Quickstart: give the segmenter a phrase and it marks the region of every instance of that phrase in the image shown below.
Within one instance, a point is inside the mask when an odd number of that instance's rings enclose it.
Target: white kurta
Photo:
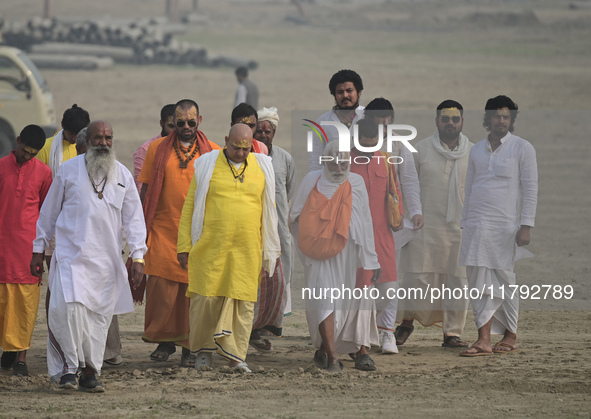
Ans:
[[[313,150],[310,154],[309,159],[309,171],[321,170],[322,166],[319,161],[319,159],[324,150],[325,144],[324,145],[315,133],[313,139]],[[334,109],[320,116],[316,121],[319,125],[323,121],[341,122],[340,121]],[[327,141],[331,142],[339,139],[337,128],[332,126],[322,126],[327,136]],[[358,106],[355,111],[356,115],[351,124],[350,131],[351,137],[353,134],[352,128],[358,121],[364,117],[364,106]]]
[[[133,177],[127,168],[118,162],[117,179],[110,179],[104,189],[104,199],[100,200],[94,191],[87,172],[84,155],[68,160],[60,166],[40,212],[37,228],[37,237],[34,242],[33,252],[40,253],[44,251],[55,231],[56,246],[49,275],[50,289],[57,269],[66,303],[78,302],[104,317],[133,311],[133,303],[125,266],[121,254],[122,232],[120,227],[124,227],[132,258],[142,258],[147,249],[145,244],[146,234],[142,208]]]
[[[482,140],[471,149],[466,180],[464,207],[461,225],[463,229],[460,256],[460,266],[480,266],[492,269],[513,270],[516,247],[515,237],[520,225],[534,226],[534,222],[537,203],[538,177],[535,148],[527,141],[510,133],[501,140],[502,144],[492,153],[488,139]]]
[[[399,142],[394,142],[391,155],[396,155],[402,157],[403,162],[395,166],[402,195],[402,199],[405,207],[405,216],[410,219],[415,215],[422,215],[422,211],[419,179],[414,162],[414,155],[418,153],[413,153],[405,146]]]
[[[293,238],[289,229],[289,203],[296,191],[296,168],[295,163],[291,155],[283,149],[277,146],[273,145],[270,156],[275,174],[275,190],[276,206],[278,218],[278,230],[281,247],[281,262],[286,286],[286,290],[290,288],[291,277],[293,269],[294,251],[294,247]],[[291,312],[291,306],[290,301],[286,300],[288,307],[287,312]],[[290,295],[287,293],[288,300]]]
[[[402,248],[399,272],[408,272],[421,273],[425,272],[445,274],[466,278],[465,268],[458,266],[460,243],[462,234],[459,223],[447,222],[448,198],[451,180],[456,162],[445,157],[438,152],[433,144],[434,135],[418,142],[415,147],[418,151],[415,156],[415,161],[420,183],[420,194],[424,220],[425,224],[418,237],[410,241],[407,246]],[[459,172],[459,187],[461,198],[463,198],[464,186],[468,164],[469,156],[467,152],[464,157],[457,160]],[[474,145],[464,136],[462,140],[468,143],[468,150]]]
[[[504,292],[504,299],[501,299],[500,286],[507,287],[516,283],[513,272],[516,248],[516,234],[521,225],[534,226],[537,201],[538,181],[535,148],[525,140],[510,133],[501,140],[501,145],[493,152],[487,139],[480,141],[471,150],[466,182],[464,209],[461,225],[463,229],[460,256],[460,265],[467,266],[468,279],[470,288],[485,289],[483,298],[471,299],[477,327],[480,328],[492,319],[491,333],[502,334],[507,330],[516,333],[519,304],[518,297],[511,298],[511,293]]]
[[[367,193],[363,177],[350,172],[348,180],[352,188],[352,211],[347,244],[339,254],[327,260],[322,261],[309,258],[300,251],[298,252],[304,268],[306,287],[319,291],[327,288],[348,289],[352,291],[355,287],[357,267],[362,267],[367,270],[378,269],[379,265],[375,249],[372,224]],[[361,346],[369,346],[378,344],[377,326],[375,320],[375,302],[370,299],[338,299],[332,302],[330,296],[325,299],[306,299],[306,312],[310,335],[315,348],[319,348],[322,342],[318,327],[330,314],[334,312],[335,332],[335,344],[337,352],[342,353],[357,352]],[[311,191],[318,180],[317,186],[320,193],[330,199],[339,185],[328,181],[322,176],[319,181],[322,171],[314,171],[305,176],[292,202],[290,213],[290,220],[295,241],[297,242],[299,226],[299,217]]]

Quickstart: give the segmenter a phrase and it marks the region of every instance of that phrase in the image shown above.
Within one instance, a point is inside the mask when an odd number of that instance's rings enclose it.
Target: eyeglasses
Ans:
[[[198,125],[196,120],[186,120],[188,121],[182,120],[177,120],[176,122],[176,126],[180,128],[182,128],[184,127],[186,123],[192,128]]]
[[[458,123],[460,122],[461,118],[458,116],[455,116],[451,117],[452,122],[457,124]],[[441,116],[441,120],[443,123],[447,123],[450,121],[450,117],[448,116]]]

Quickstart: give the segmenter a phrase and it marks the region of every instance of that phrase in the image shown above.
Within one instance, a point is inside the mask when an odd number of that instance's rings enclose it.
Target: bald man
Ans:
[[[195,162],[195,171],[182,212],[179,228],[177,252],[181,267],[188,270],[189,281],[187,294],[190,298],[189,320],[190,324],[190,335],[189,339],[191,351],[197,352],[195,367],[212,367],[212,354],[217,353],[228,360],[230,367],[242,372],[251,372],[245,361],[248,348],[261,269],[272,273],[280,253],[280,244],[277,229],[278,220],[275,205],[275,181],[271,159],[263,154],[251,153],[253,134],[251,128],[244,124],[236,124],[231,128],[222,151],[214,150],[204,155]]]
[[[133,301],[127,278],[127,272],[120,253],[123,226],[133,260],[132,273],[135,286],[139,285],[143,275],[146,233],[140,199],[132,175],[127,168],[116,160],[112,147],[113,130],[107,121],[94,121],[87,127],[88,151],[63,163],[58,170],[42,207],[37,225],[37,236],[33,243],[33,256],[31,262],[31,274],[40,278],[43,273],[43,254],[54,234],[56,246],[49,273],[48,286],[51,293],[48,311],[48,334],[47,357],[49,375],[52,382],[59,382],[59,388],[67,390],[82,388],[89,392],[104,392],[104,386],[95,378],[100,375],[108,331],[112,316],[133,311]],[[77,374],[79,367],[82,372],[78,381]]]

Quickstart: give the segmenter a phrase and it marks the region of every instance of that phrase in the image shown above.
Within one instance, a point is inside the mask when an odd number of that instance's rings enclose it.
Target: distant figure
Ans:
[[[236,68],[235,72],[239,86],[236,93],[236,97],[234,105],[235,107],[244,102],[250,104],[254,109],[258,109],[258,101],[259,95],[258,88],[248,77],[248,69],[243,66]]]

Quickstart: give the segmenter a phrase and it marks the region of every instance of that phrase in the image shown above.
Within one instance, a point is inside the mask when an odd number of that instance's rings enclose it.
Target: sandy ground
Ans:
[[[520,262],[516,269],[519,284],[573,286],[574,299],[523,300],[519,329],[520,353],[470,359],[457,357],[457,350],[441,348],[441,329],[419,327],[397,355],[383,356],[376,353],[377,373],[361,373],[344,357],[345,373],[336,378],[312,367],[313,353],[299,291],[303,282],[301,266],[296,267],[293,288],[294,315],[285,319],[285,337],[272,340],[277,350],[271,354],[249,353],[248,362],[256,371],[248,376],[224,372],[222,359],[215,359],[215,371],[203,372],[178,368],[179,352],[162,364],[147,359],[154,346],[142,342],[143,306],[137,306],[134,313],[120,317],[124,365],[104,369],[102,378],[108,390],[104,394],[64,393],[48,383],[45,355],[46,330],[44,310],[40,310],[28,360],[31,377],[14,379],[9,372],[0,371],[0,417],[125,417],[201,415],[205,417],[321,417],[428,416],[591,417],[591,291],[589,287],[591,241],[589,220],[591,163],[588,144],[591,104],[591,9],[585,1],[572,10],[566,2],[532,1],[392,1],[318,1],[316,5],[305,4],[310,25],[298,26],[283,19],[297,12],[287,1],[224,1],[200,2],[200,13],[209,17],[209,24],[193,26],[182,38],[206,46],[210,51],[232,53],[257,60],[261,66],[250,76],[261,88],[261,106],[278,106],[281,117],[277,143],[302,157],[303,139],[292,133],[299,124],[292,111],[328,109],[334,104],[326,86],[331,75],[342,67],[356,69],[366,84],[360,103],[365,104],[378,95],[391,99],[397,111],[397,122],[416,124],[421,139],[431,134],[435,106],[447,97],[460,101],[467,110],[464,132],[475,142],[486,136],[480,120],[486,98],[507,93],[522,109],[515,132],[532,142],[537,150],[540,184],[538,212],[530,249],[537,257]],[[90,111],[92,119],[107,119],[113,124],[118,158],[131,169],[131,153],[143,142],[157,133],[160,106],[189,96],[199,102],[203,119],[202,130],[220,145],[228,129],[236,82],[232,70],[158,66],[138,67],[129,65],[96,72],[44,72],[54,94],[58,115],[75,102]],[[68,0],[51,3],[54,15],[138,17],[155,16],[163,13],[164,2],[155,0],[80,2]],[[0,10],[5,19],[25,19],[41,13],[41,3],[30,0],[4,0]],[[464,338],[476,340],[473,316],[469,313]],[[306,163],[299,157],[300,178]],[[180,2],[186,10],[191,2]]]

